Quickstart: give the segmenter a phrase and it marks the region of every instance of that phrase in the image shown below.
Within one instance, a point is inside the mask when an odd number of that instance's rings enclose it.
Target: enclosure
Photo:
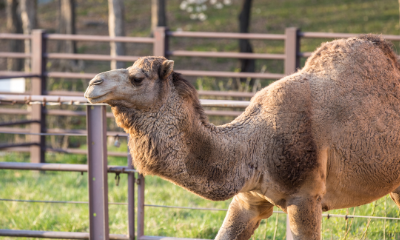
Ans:
[[[227,209],[223,208],[192,206],[197,200],[183,202],[185,206],[162,204],[145,204],[145,179],[139,173],[136,177],[127,151],[107,151],[107,136],[115,138],[112,140],[125,143],[126,134],[115,128],[107,132],[114,118],[105,105],[90,105],[83,96],[83,92],[49,88],[49,82],[53,83],[70,79],[86,82],[95,76],[95,73],[64,72],[52,71],[49,64],[53,59],[106,61],[113,60],[132,62],[141,56],[114,56],[95,54],[71,54],[51,52],[51,41],[73,40],[79,42],[105,42],[116,41],[134,44],[147,44],[153,55],[164,56],[169,58],[180,57],[227,58],[277,60],[283,66],[280,73],[263,72],[257,73],[245,73],[222,71],[180,70],[178,65],[176,71],[188,77],[215,77],[235,79],[245,78],[248,83],[252,79],[273,81],[296,71],[311,53],[299,51],[302,39],[327,39],[351,37],[356,34],[343,34],[302,32],[295,28],[287,28],[284,34],[248,34],[169,31],[165,28],[158,28],[153,38],[135,37],[118,37],[114,38],[97,36],[48,34],[41,30],[35,30],[32,35],[0,34],[0,39],[30,40],[34,47],[32,54],[0,52],[0,58],[32,58],[32,73],[0,71],[0,79],[21,78],[30,79],[29,91],[20,94],[0,93],[1,113],[3,121],[0,125],[1,136],[15,141],[14,135],[21,136],[16,143],[0,145],[1,150],[9,152],[29,153],[30,163],[19,162],[18,155],[7,154],[2,158],[8,160],[0,163],[0,169],[25,170],[35,170],[28,174],[49,175],[48,171],[66,171],[82,173],[87,172],[88,201],[76,201],[62,200],[58,201],[38,199],[30,200],[2,198],[2,202],[23,202],[49,204],[88,204],[89,233],[74,231],[73,233],[52,231],[30,231],[30,229],[0,230],[0,236],[21,237],[65,238],[84,239],[89,237],[95,239],[129,239],[173,239],[169,238],[147,236],[155,219],[147,222],[145,216],[145,207],[160,208],[167,212],[170,207],[194,211],[207,210],[223,213]],[[387,203],[385,198],[360,210],[353,209],[324,214],[323,237],[329,239],[346,238],[349,233],[355,237],[366,238],[370,236],[386,239],[397,239],[400,235],[398,225],[398,211],[394,204]],[[178,38],[191,39],[237,39],[241,38],[268,41],[280,41],[285,51],[279,54],[173,50],[170,43]],[[198,90],[202,104],[209,116],[229,117],[225,121],[239,115],[248,104],[254,92]],[[257,239],[265,238],[280,239],[291,239],[290,231],[277,227],[285,224],[284,215],[279,211],[275,211],[275,215],[263,223],[256,235]],[[118,228],[118,234],[109,234],[109,205],[127,205],[124,228]],[[70,147],[57,148],[48,146],[54,136],[64,136],[86,138],[86,149]],[[55,116],[78,118],[86,118],[86,124],[77,123],[77,128],[69,129],[51,128],[49,119]],[[118,191],[109,184],[107,172],[115,174],[115,181],[127,188],[126,195],[125,202],[109,201],[108,189]],[[49,157],[50,152],[59,154],[88,156],[86,164],[72,164],[58,163],[54,157]],[[219,225],[212,228],[205,228],[202,234],[197,234],[198,238],[212,237]],[[121,160],[111,161],[112,157],[126,158],[124,166],[107,166],[107,160],[121,164]],[[400,41],[400,36],[386,35],[387,40]],[[186,218],[186,213],[174,215],[174,219]],[[4,171],[8,179],[12,180],[12,171]],[[354,219],[366,219],[359,224],[353,224]],[[155,225],[171,224],[162,220]],[[28,128],[18,128],[9,126],[28,126]],[[135,184],[138,188],[135,203]],[[200,216],[211,223],[211,218]],[[152,179],[153,183],[157,185],[160,181]],[[333,225],[342,225],[336,230]],[[379,212],[380,216],[374,216],[375,212]],[[11,116],[7,122],[6,114]],[[172,185],[167,187],[176,190]],[[41,189],[46,192],[52,189]]]

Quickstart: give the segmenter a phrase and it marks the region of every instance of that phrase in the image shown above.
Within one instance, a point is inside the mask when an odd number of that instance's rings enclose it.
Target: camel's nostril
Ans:
[[[101,84],[104,80],[102,79],[98,79],[100,80],[97,80],[91,83],[90,85],[97,85]]]

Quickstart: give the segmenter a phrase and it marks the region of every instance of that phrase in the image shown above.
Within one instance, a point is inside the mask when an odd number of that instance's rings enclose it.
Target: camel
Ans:
[[[287,213],[294,239],[301,240],[316,240],[321,238],[321,213],[328,210],[358,206],[372,202],[390,193],[393,200],[400,206],[400,66],[390,44],[379,36],[367,35],[362,37],[336,40],[321,45],[306,62],[304,68],[271,84],[257,93],[243,113],[230,123],[220,126],[209,123],[199,102],[196,91],[180,74],[173,71],[174,62],[163,57],[141,57],[131,67],[100,73],[91,80],[84,96],[92,103],[106,103],[110,105],[116,121],[130,136],[129,145],[135,168],[142,174],[157,175],[207,199],[218,201],[233,198],[224,221],[216,237],[219,240],[248,240],[263,219],[271,217],[274,205]]]

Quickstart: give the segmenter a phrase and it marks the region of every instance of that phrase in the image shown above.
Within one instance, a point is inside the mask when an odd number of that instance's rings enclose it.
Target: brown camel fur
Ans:
[[[85,95],[91,103],[109,103],[117,122],[130,136],[129,144],[136,169],[143,174],[157,175],[207,199],[222,200],[233,198],[226,217],[216,239],[223,240],[245,240],[250,238],[262,219],[270,217],[274,206],[278,207],[289,215],[291,230],[295,239],[320,239],[321,212],[333,209],[352,207],[372,202],[390,193],[396,204],[400,204],[400,74],[399,65],[389,43],[376,36],[369,35],[363,37],[338,40],[324,44],[312,54],[303,69],[272,84],[256,94],[243,114],[227,125],[217,126],[208,123],[193,87],[177,73],[173,72],[173,62],[162,57],[146,57],[138,59],[131,67],[98,74],[90,83]]]

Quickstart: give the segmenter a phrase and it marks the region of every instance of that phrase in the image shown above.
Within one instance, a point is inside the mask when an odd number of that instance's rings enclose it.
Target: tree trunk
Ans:
[[[248,33],[249,31],[251,12],[252,0],[243,0],[242,9],[239,16],[239,32],[242,33]],[[253,59],[240,59],[241,65],[241,72],[254,72],[255,70],[255,60]],[[245,39],[240,39],[239,42],[239,48],[240,52],[248,53],[252,53],[253,51],[252,47],[249,40]],[[246,81],[246,79],[241,79],[241,82]]]
[[[20,5],[21,17],[22,21],[23,33],[28,35],[31,34],[32,29],[35,29],[37,26],[37,4],[36,0],[20,0]],[[26,39],[28,40],[24,40],[24,45],[25,53],[29,54],[30,52],[31,54],[31,44],[30,40]],[[26,60],[25,58],[25,65],[24,63],[25,72],[30,72],[31,68],[31,59],[27,58]]]
[[[165,0],[152,0],[152,4],[151,23],[152,35],[158,25],[159,26],[167,26],[166,11],[166,7]]]
[[[123,0],[108,0],[109,14],[109,33],[110,37],[123,36],[125,35],[124,26],[124,7]],[[125,48],[124,43],[118,42],[110,42],[111,56],[125,55]],[[125,62],[111,61],[111,69],[125,68]]]
[[[20,16],[19,7],[18,8],[19,3],[18,0],[7,0],[6,3],[6,15],[7,19],[6,24],[8,34],[9,33],[22,33],[22,25]],[[22,71],[23,61],[22,59],[7,59],[7,69],[11,71]],[[13,52],[22,52],[23,50],[23,42],[20,40],[11,40],[13,41],[9,41],[9,50]]]
[[[400,30],[400,0],[398,0],[399,6],[399,27],[398,27]]]
[[[59,27],[58,32],[61,34],[76,34],[75,15],[75,0],[59,0]],[[76,53],[76,43],[71,40],[66,40],[64,41],[58,41],[58,51],[68,53]],[[60,70],[65,71],[72,71],[77,68],[77,60],[60,60]]]

